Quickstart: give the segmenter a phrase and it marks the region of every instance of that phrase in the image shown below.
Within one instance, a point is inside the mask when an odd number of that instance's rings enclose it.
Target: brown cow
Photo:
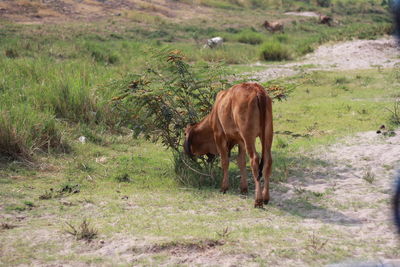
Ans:
[[[214,155],[220,155],[223,172],[223,178],[221,188],[221,192],[226,192],[229,186],[228,181],[229,153],[232,148],[238,143],[239,149],[238,160],[237,160],[241,175],[241,179],[240,188],[242,193],[247,193],[248,188],[246,168],[246,150],[250,158],[252,171],[255,184],[255,207],[262,207],[263,203],[267,204],[269,200],[269,179],[271,172],[272,159],[271,148],[273,137],[272,106],[272,102],[262,86],[256,83],[243,83],[234,86],[230,89],[219,92],[212,110],[203,120],[196,124],[188,126],[185,131],[186,136],[184,146],[185,151],[189,156]],[[255,143],[257,136],[261,138],[262,151],[261,160],[259,163],[259,158],[256,150]],[[262,192],[260,181],[262,175],[264,178],[264,188]]]
[[[284,25],[280,22],[271,22],[271,23],[266,20],[265,21],[263,24],[264,28],[273,33],[278,31],[283,32],[284,30]]]

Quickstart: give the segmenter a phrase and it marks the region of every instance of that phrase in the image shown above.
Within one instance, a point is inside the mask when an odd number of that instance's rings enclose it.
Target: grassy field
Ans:
[[[357,132],[375,130],[382,124],[392,129],[398,127],[391,116],[400,81],[399,68],[305,73],[271,83],[294,88],[287,101],[273,103],[275,136],[273,148],[272,202],[264,209],[253,209],[253,191],[245,197],[239,195],[236,164],[231,165],[231,188],[228,194],[220,194],[217,187],[184,187],[177,180],[171,151],[165,149],[161,144],[133,138],[129,125],[123,125],[119,111],[110,101],[118,93],[109,85],[132,74],[146,70],[155,50],[166,48],[181,50],[191,65],[226,63],[228,74],[235,74],[258,70],[263,67],[247,65],[260,60],[263,50],[272,47],[287,60],[295,60],[325,43],[354,39],[375,39],[391,32],[391,22],[387,7],[382,1],[251,1],[213,0],[161,2],[125,1],[126,6],[95,4],[85,0],[64,8],[43,6],[42,1],[19,1],[17,5],[10,7],[8,2],[0,3],[0,10],[11,10],[0,18],[0,266],[29,265],[102,265],[107,266],[156,265],[219,265],[244,264],[258,266],[319,266],[348,259],[398,258],[398,247],[388,246],[378,238],[366,240],[354,238],[354,223],[343,214],[351,208],[333,200],[333,189],[320,192],[298,189],[295,197],[288,199],[283,197],[290,189],[285,183],[330,164],[313,156],[319,149]],[[289,12],[313,11],[333,15],[334,27],[319,24],[317,19],[283,14]],[[271,34],[260,26],[265,19],[284,21],[285,33]],[[202,49],[206,39],[214,36],[223,36],[225,44],[217,49]],[[360,202],[350,207],[376,208],[376,204]],[[88,139],[83,145],[78,139],[81,135]],[[316,212],[324,214],[314,221]],[[62,13],[69,8],[75,12]],[[91,14],[99,14],[96,20]]]
[[[303,222],[314,212],[325,208],[329,212],[339,212],[346,207],[332,205],[329,201],[330,191],[321,195],[311,192],[285,202],[278,200],[286,191],[284,184],[288,177],[327,164],[315,160],[306,151],[318,144],[332,143],[336,138],[360,131],[375,130],[379,125],[388,121],[390,113],[383,108],[392,107],[393,98],[397,96],[398,81],[395,70],[368,70],[349,73],[331,72],[318,72],[291,78],[290,82],[302,84],[294,90],[288,101],[274,103],[275,131],[273,185],[273,202],[264,210],[253,209],[253,196],[242,198],[237,188],[232,188],[229,194],[223,195],[213,188],[184,188],[175,181],[170,151],[163,149],[160,145],[132,139],[124,135],[102,135],[100,141],[83,144],[71,139],[71,153],[52,157],[40,154],[39,165],[31,169],[18,162],[3,164],[0,175],[2,228],[0,238],[1,264],[6,265],[29,264],[63,264],[128,265],[133,263],[140,265],[191,265],[192,256],[200,264],[206,264],[209,259],[216,264],[225,264],[231,262],[245,262],[256,265],[307,265],[318,266],[343,260],[349,258],[372,259],[378,256],[397,257],[399,252],[375,240],[367,244],[354,239],[351,233],[337,229],[335,223],[326,223],[317,228]],[[91,242],[77,239],[65,231],[70,230],[68,224],[78,227],[84,219],[88,219],[91,226],[98,230],[97,237]],[[382,89],[388,98],[382,99]],[[233,167],[233,174],[238,173]]]

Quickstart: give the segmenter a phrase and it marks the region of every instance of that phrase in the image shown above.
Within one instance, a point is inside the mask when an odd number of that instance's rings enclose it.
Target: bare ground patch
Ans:
[[[310,169],[305,169],[302,176],[291,176],[285,186],[288,191],[284,193],[278,193],[273,196],[284,210],[295,211],[303,218],[301,225],[318,228],[327,223],[360,243],[365,243],[382,251],[377,255],[386,256],[384,248],[397,246],[398,242],[397,236],[393,227],[390,200],[392,196],[394,171],[400,165],[400,130],[395,136],[387,137],[371,132],[360,133],[352,137],[346,138],[336,144],[326,147],[320,147],[312,152],[312,157],[327,162],[326,166]],[[304,201],[312,203],[320,203],[305,207]]]
[[[266,81],[278,78],[292,76],[304,72],[310,72],[320,70],[350,70],[361,69],[384,68],[389,68],[393,67],[400,62],[399,51],[393,38],[386,38],[377,40],[357,40],[334,44],[322,45],[314,52],[305,56],[301,61],[283,64],[279,64],[265,65],[265,70],[250,74],[251,78],[258,79],[261,81]],[[256,63],[257,66],[263,66],[263,63]]]

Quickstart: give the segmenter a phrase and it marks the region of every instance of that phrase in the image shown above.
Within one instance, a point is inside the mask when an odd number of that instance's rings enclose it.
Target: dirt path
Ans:
[[[314,53],[305,56],[301,61],[283,64],[274,65],[269,65],[260,63],[256,63],[257,66],[265,66],[265,70],[252,74],[252,78],[258,79],[262,82],[282,77],[295,75],[305,71],[309,72],[319,70],[345,70],[379,68],[389,68],[400,62],[399,51],[395,44],[394,38],[386,38],[377,40],[357,40],[334,44],[320,46]]]
[[[287,193],[272,197],[280,198],[282,207],[289,200],[303,195],[323,196],[323,205],[318,209],[314,209],[302,222],[312,227],[318,228],[326,223],[335,224],[335,228],[341,232],[354,236],[355,242],[368,244],[380,241],[379,249],[386,247],[395,247],[398,241],[393,228],[391,208],[390,202],[393,191],[395,169],[400,166],[400,130],[392,137],[387,137],[371,132],[360,133],[355,136],[344,139],[338,143],[327,147],[322,147],[314,150],[312,158],[325,163],[316,168],[306,170],[301,177],[297,175],[291,176],[285,186],[289,189]]]

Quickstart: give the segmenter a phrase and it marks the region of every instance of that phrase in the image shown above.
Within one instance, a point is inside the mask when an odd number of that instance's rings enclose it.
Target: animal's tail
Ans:
[[[262,148],[262,153],[261,160],[259,164],[259,179],[261,179],[263,171],[265,160],[269,161],[270,153],[267,153],[267,149],[270,150],[270,147],[266,148],[267,144],[269,146],[272,144],[273,132],[272,104],[272,101],[268,95],[266,94],[264,89],[260,85],[261,89],[257,95],[260,114],[260,118],[261,136],[260,136]]]

